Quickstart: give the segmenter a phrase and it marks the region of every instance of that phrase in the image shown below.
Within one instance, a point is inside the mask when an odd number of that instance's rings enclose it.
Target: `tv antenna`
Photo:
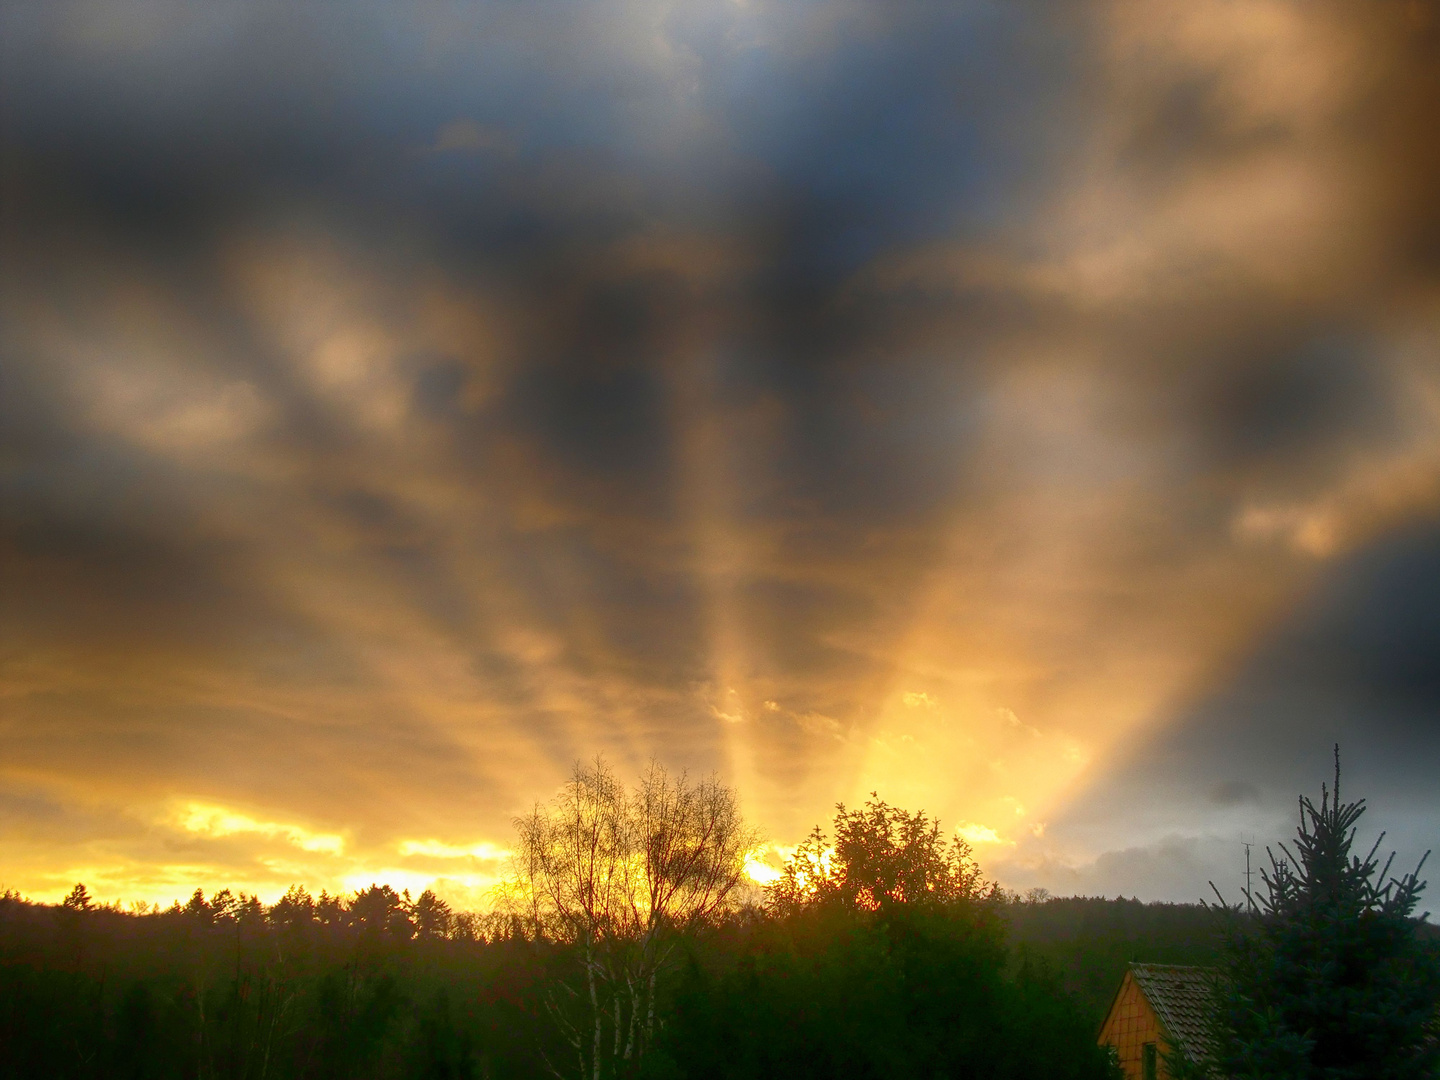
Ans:
[[[1245,834],[1241,841],[1245,851],[1245,893],[1248,910],[1253,914],[1255,909],[1252,893],[1251,849],[1254,845],[1255,841],[1252,834]]]

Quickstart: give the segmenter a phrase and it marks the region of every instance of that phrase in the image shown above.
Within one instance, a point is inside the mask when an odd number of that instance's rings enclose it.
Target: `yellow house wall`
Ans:
[[[1116,1048],[1126,1080],[1142,1080],[1142,1048],[1145,1043],[1154,1042],[1159,1050],[1164,1050],[1158,1018],[1132,977],[1127,973],[1112,1008],[1103,1025],[1098,1040],[1101,1045],[1111,1045]],[[1158,1075],[1163,1078],[1167,1076],[1162,1059],[1158,1063]]]

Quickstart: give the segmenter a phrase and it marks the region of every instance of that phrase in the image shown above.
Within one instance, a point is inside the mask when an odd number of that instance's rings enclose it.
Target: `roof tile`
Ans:
[[[1206,967],[1131,963],[1130,971],[1177,1049],[1192,1061],[1199,1062],[1213,1049],[1212,1018],[1215,1004],[1214,989],[1219,975],[1217,969]]]

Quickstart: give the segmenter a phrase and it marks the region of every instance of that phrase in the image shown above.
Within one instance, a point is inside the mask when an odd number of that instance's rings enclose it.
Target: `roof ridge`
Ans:
[[[1130,968],[1157,968],[1163,971],[1221,971],[1215,963],[1141,963],[1137,960],[1130,960]]]

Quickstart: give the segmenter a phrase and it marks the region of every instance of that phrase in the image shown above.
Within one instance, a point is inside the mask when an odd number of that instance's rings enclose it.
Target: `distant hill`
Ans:
[[[1007,911],[1012,962],[1019,964],[1025,956],[1047,962],[1057,971],[1067,989],[1099,1026],[1129,962],[1209,965],[1220,961],[1221,942],[1217,917],[1199,904],[1147,903],[1136,900],[1075,897],[1013,903]]]

